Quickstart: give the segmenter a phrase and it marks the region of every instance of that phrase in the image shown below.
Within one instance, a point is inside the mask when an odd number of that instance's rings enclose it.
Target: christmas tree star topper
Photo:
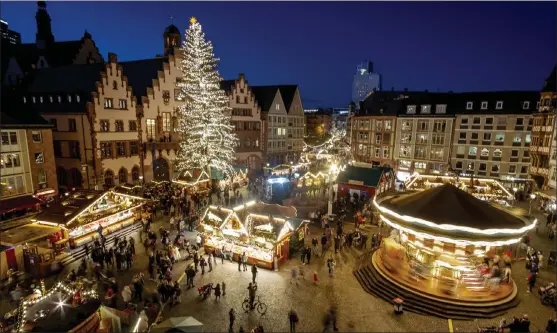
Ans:
[[[192,24],[197,23],[197,19],[195,17],[191,17],[190,19],[190,23]]]

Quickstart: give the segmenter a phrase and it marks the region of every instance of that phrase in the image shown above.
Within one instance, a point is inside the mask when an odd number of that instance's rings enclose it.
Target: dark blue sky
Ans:
[[[519,90],[539,90],[555,64],[557,56],[556,3],[547,2],[319,2],[49,2],[47,8],[52,18],[53,31],[57,41],[79,39],[87,28],[105,58],[108,52],[115,52],[122,61],[146,58],[162,53],[162,32],[169,23],[169,16],[176,17],[175,24],[184,32],[191,16],[196,16],[204,27],[207,37],[214,43],[216,56],[221,58],[220,71],[225,79],[235,78],[242,71],[252,85],[299,83],[306,108],[320,105],[334,107],[346,106],[350,100],[352,76],[358,63],[367,58],[374,62],[376,71],[383,75],[383,88],[440,91]],[[2,2],[2,18],[9,22],[10,29],[21,32],[23,42],[34,42],[36,29],[35,16],[36,2]]]

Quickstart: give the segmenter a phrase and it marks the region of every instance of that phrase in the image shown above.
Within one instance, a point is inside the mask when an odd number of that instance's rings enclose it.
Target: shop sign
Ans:
[[[364,182],[362,181],[354,180],[350,180],[349,179],[348,184],[357,185],[363,186],[364,184]]]

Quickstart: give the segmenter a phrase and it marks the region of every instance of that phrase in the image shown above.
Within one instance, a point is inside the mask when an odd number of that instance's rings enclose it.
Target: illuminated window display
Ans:
[[[67,234],[66,238],[70,240],[70,246],[75,247],[94,240],[101,227],[103,235],[109,234],[133,223],[139,218],[141,212],[141,208],[147,200],[143,198],[119,193],[113,191],[103,192],[80,190],[71,193],[60,202],[52,205],[42,213],[35,217],[38,223],[50,225],[58,225],[67,230]]]
[[[505,299],[514,293],[517,285],[512,281],[495,285],[486,265],[486,258],[492,258],[496,255],[503,256],[509,245],[518,243],[527,232],[533,228],[536,224],[497,208],[450,184],[445,184],[420,192],[399,196],[392,196],[373,201],[383,222],[392,228],[391,236],[383,241],[381,248],[373,255],[373,264],[385,277],[429,295],[470,302]]]
[[[207,251],[216,251],[220,252],[223,247],[227,255],[231,255],[235,260],[245,252],[248,257],[248,263],[271,269],[288,259],[290,236],[300,237],[298,231],[310,221],[295,218],[296,210],[292,207],[264,204],[253,201],[231,209],[214,206],[208,207],[201,221],[200,227],[205,237],[205,247]]]

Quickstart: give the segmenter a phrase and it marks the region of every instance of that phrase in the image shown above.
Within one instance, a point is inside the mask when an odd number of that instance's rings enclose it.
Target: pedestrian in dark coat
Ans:
[[[295,328],[296,324],[299,320],[297,313],[293,310],[291,310],[288,315],[290,324],[290,332],[295,332]]]
[[[256,277],[256,276],[258,272],[256,265],[255,263],[252,267],[251,271],[252,273],[252,282],[255,283]]]
[[[205,266],[207,265],[206,261],[204,257],[202,257],[199,263],[199,264],[201,268],[201,274],[203,275],[205,270]]]
[[[221,292],[221,288],[220,284],[217,283],[217,284],[214,290],[215,295],[216,299],[216,300],[220,300]]]
[[[196,251],[194,254],[193,260],[195,268],[195,272],[198,272],[199,258],[198,254]]]
[[[307,262],[308,266],[310,264],[311,256],[311,250],[308,245],[307,247],[306,245],[305,249]]]
[[[229,312],[229,332],[233,332],[233,328],[234,324],[236,318],[234,309],[232,307]]]

